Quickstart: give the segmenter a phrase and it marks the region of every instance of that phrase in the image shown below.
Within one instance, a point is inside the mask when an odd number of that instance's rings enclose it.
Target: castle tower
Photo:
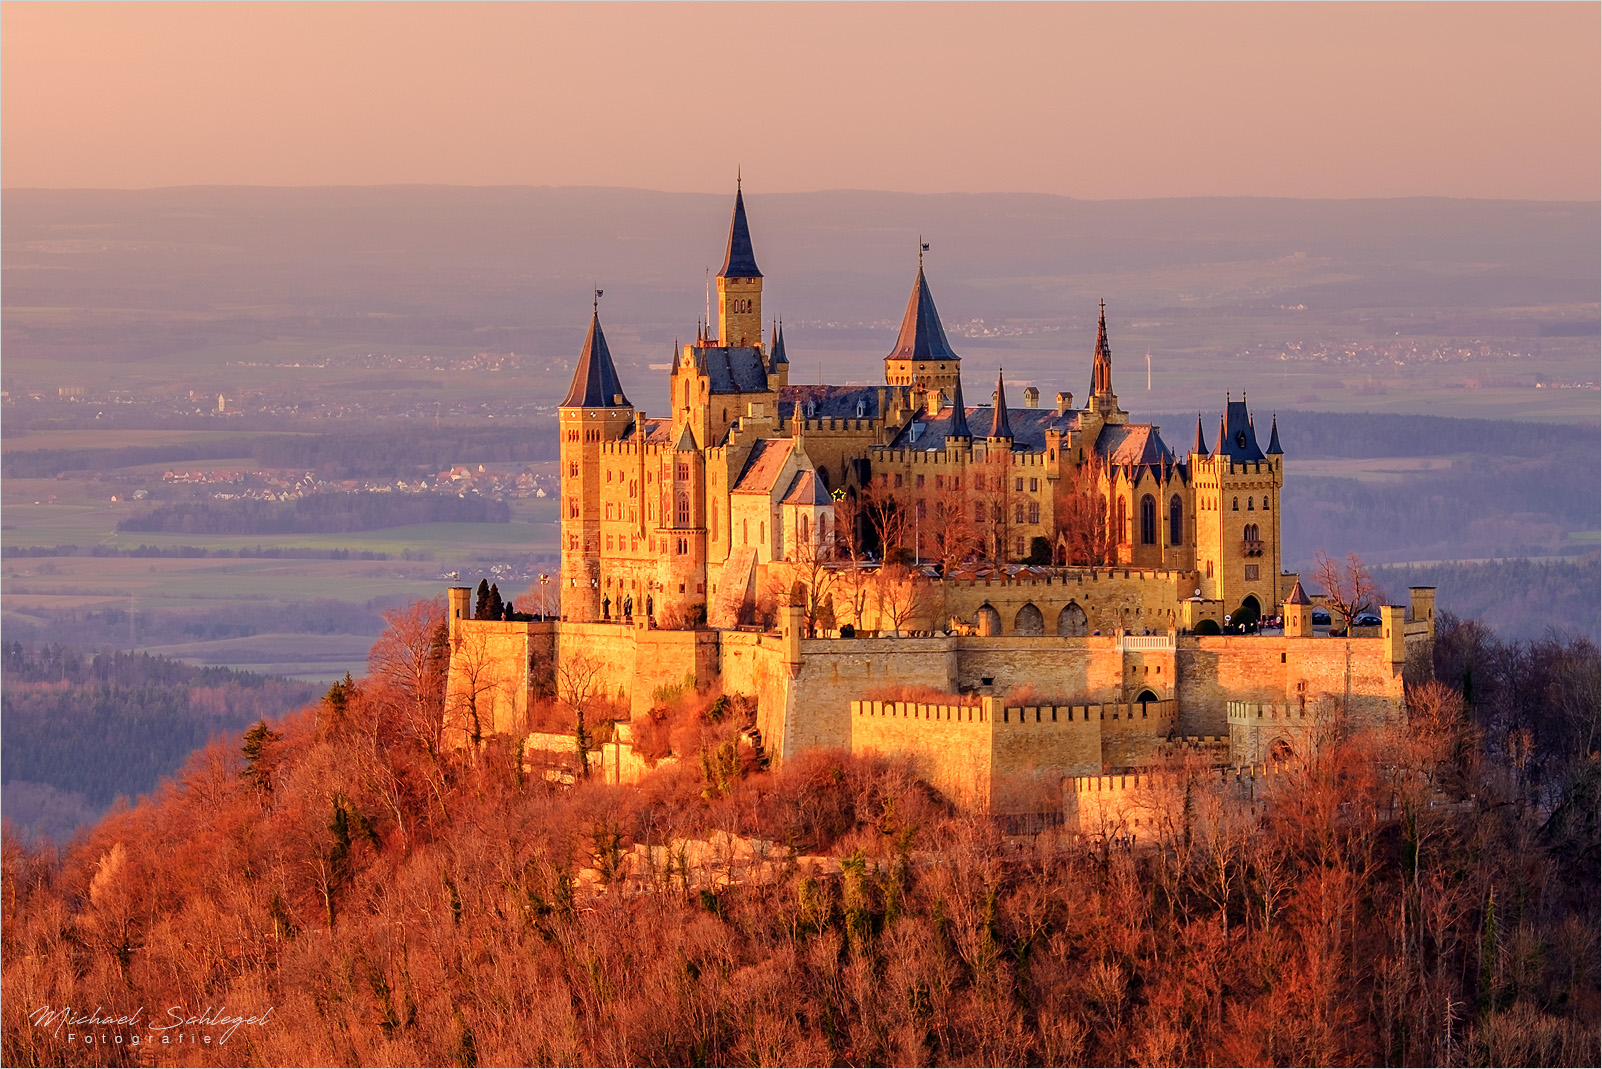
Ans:
[[[925,277],[921,252],[918,272],[895,346],[885,360],[886,384],[911,386],[915,391],[938,390],[947,398],[951,397],[960,374],[960,357],[950,348]]]
[[[1237,401],[1227,398],[1214,453],[1205,458],[1199,450],[1206,447],[1198,435],[1198,450],[1192,454],[1194,500],[1197,529],[1196,566],[1203,597],[1222,601],[1232,623],[1252,622],[1280,603],[1278,584],[1281,566],[1280,492],[1283,482],[1283,456],[1279,449],[1276,419],[1271,432],[1270,453],[1262,452],[1246,400]]]
[[[768,367],[768,387],[770,391],[776,392],[789,384],[789,367],[781,322],[774,325],[771,340]]]
[[[719,342],[722,346],[760,346],[762,338],[761,323],[761,304],[763,277],[755,260],[741,189],[738,185],[725,260],[717,278]]]
[[[588,621],[600,618],[600,574],[602,501],[601,464],[603,444],[618,440],[633,423],[634,409],[624,394],[599,321],[597,303],[568,395],[559,406],[561,473],[561,612],[569,620]]]

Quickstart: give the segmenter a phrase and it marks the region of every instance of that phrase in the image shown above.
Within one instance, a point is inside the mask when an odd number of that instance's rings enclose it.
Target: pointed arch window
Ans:
[[[1140,540],[1142,545],[1155,545],[1157,541],[1157,530],[1158,526],[1156,501],[1152,495],[1148,494],[1142,497],[1140,505]]]
[[[1183,544],[1183,509],[1181,497],[1176,494],[1171,498],[1169,512],[1169,544],[1177,546]]]

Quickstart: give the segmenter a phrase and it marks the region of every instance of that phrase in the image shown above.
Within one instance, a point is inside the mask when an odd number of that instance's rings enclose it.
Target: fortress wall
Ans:
[[[964,636],[955,640],[957,676],[954,683],[963,688],[992,687],[997,693],[1027,686],[1043,697],[1062,700],[1117,701],[1122,697],[1123,659],[1115,637],[1107,636],[1084,638],[1025,638]]]
[[[986,718],[995,710],[973,705],[926,705],[894,702],[852,701],[849,707],[850,749],[854,754],[877,753],[892,757],[903,756],[910,758],[918,774],[955,803],[966,808],[984,810],[990,807],[993,758],[991,725]]]
[[[793,681],[793,708],[780,749],[777,735],[768,749],[782,758],[812,747],[851,748],[851,703],[888,688],[908,687],[955,691],[955,639],[940,637],[917,639],[804,639],[799,642],[801,661],[799,674]]]
[[[709,685],[717,676],[718,634],[711,631],[650,630],[638,616],[633,624],[562,622],[558,635],[556,655],[561,659],[582,657],[601,668],[601,688],[610,697],[619,698],[628,706],[631,718],[644,715],[651,706],[653,692],[660,687],[677,687],[688,681],[699,687]]]
[[[468,739],[471,729],[470,723],[476,709],[480,735],[523,732],[527,723],[531,655],[540,650],[548,653],[555,626],[553,622],[499,621],[462,619],[455,622],[453,648],[447,680],[445,704],[447,740]]]
[[[1154,759],[1162,743],[1175,729],[1177,722],[1177,701],[1168,700],[1159,702],[1109,704],[1101,706],[1101,761],[1108,768],[1125,768],[1147,763]]]
[[[1293,767],[1288,765],[1260,764],[1235,768],[1146,772],[1113,775],[1072,777],[1062,784],[1064,830],[1095,838],[1124,838],[1149,844],[1164,835],[1184,834],[1187,819],[1193,836],[1204,842],[1224,823],[1241,823],[1255,819],[1262,810],[1265,790]]]
[[[1043,612],[1045,635],[1056,635],[1057,617],[1071,601],[1086,612],[1089,630],[1100,630],[1105,635],[1115,628],[1165,630],[1177,624],[1178,602],[1192,594],[1192,573],[1131,568],[1066,569],[1046,577],[1008,580],[949,580],[937,584],[936,614],[940,627],[952,616],[966,623],[974,623],[980,606],[987,602],[1001,614],[1003,635],[1014,635],[1016,614],[1027,603],[1032,603]]]
[[[1093,706],[1000,707],[1000,718],[991,724],[992,777],[991,810],[998,812],[1055,812],[1059,809],[1062,777],[1098,773],[1102,770],[1105,720],[1103,707]]]
[[[796,691],[790,675],[787,648],[782,636],[771,633],[721,631],[721,662],[722,683],[725,693],[749,695],[757,701],[757,727],[762,737],[764,749],[776,767],[787,753],[784,744],[794,710]]]
[[[1349,693],[1349,713],[1358,719],[1381,719],[1403,711],[1402,664],[1393,661],[1391,641],[1383,637],[1346,639],[1257,636],[1246,638],[1185,636],[1178,639],[1177,658],[1178,696],[1182,713],[1178,726],[1183,734],[1222,735],[1229,729],[1225,703],[1231,700],[1301,704],[1340,702]]]

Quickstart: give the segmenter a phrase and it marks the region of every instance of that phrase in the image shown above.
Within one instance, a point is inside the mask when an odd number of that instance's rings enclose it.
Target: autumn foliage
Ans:
[[[679,758],[637,787],[609,787],[594,778],[563,787],[526,773],[510,739],[487,737],[475,761],[446,744],[430,610],[398,615],[368,678],[337,686],[314,708],[200,752],[157,797],[118,812],[62,851],[4,838],[2,1056],[6,1064],[102,1064],[140,1060],[127,1046],[75,1047],[28,1019],[38,1007],[274,1009],[275,1026],[239,1028],[225,1049],[161,1049],[157,1062],[216,1064],[1595,1064],[1599,1053],[1596,651],[1582,641],[1515,658],[1485,633],[1443,635],[1439,681],[1421,681],[1408,726],[1332,735],[1314,761],[1285,775],[1252,811],[1143,849],[959,815],[900,762],[805,754],[777,773],[700,757],[739,737],[741,710],[687,695],[656,729]],[[723,834],[788,846],[771,879],[700,885],[684,878],[650,890],[578,874],[612,871],[619,851]],[[1511,672],[1550,689],[1529,712],[1496,704]],[[1553,706],[1553,688],[1590,685],[1590,714]]]

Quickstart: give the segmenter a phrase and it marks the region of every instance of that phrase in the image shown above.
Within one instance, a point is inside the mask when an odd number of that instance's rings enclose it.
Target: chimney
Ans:
[[[1056,411],[1059,416],[1065,415],[1073,406],[1073,394],[1070,392],[1059,392],[1056,396]]]
[[[1025,388],[1023,392],[1025,407],[1029,409],[1038,409],[1040,392],[1037,387],[1032,385]]]

